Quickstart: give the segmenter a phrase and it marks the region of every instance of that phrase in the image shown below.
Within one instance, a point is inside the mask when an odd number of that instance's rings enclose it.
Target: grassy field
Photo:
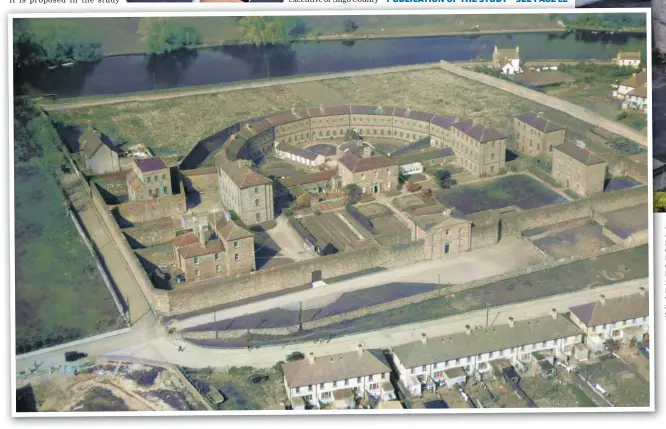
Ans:
[[[17,167],[15,173],[16,311],[16,340],[17,354],[58,344],[123,327],[115,305],[89,253],[71,220],[67,215],[60,197],[60,192],[55,183],[36,167]]]
[[[548,15],[536,14],[534,15],[522,15],[520,21],[511,15],[421,16],[383,16],[379,15],[350,17],[344,16],[302,17],[311,30],[308,38],[331,38],[340,37],[343,32],[345,19],[352,18],[359,28],[350,36],[357,37],[380,37],[447,34],[465,32],[479,33],[483,32],[504,31],[509,27],[511,31],[530,30],[551,30],[559,27]],[[137,33],[140,18],[130,17],[126,18],[79,18],[29,19],[29,28],[37,34],[48,36],[62,34],[70,34],[86,41],[101,43],[104,55],[123,53],[143,52],[144,48]],[[230,44],[244,42],[245,38],[234,17],[178,17],[171,19],[181,26],[191,26],[197,28],[202,35],[203,43],[207,45]]]
[[[222,371],[207,369],[196,371],[189,371],[195,378],[216,388],[225,396],[225,402],[221,405],[220,410],[280,410],[285,409],[280,405],[281,401],[288,402],[284,386],[282,373],[272,369],[257,369],[250,367],[233,367],[226,371]],[[269,377],[268,381],[253,383],[249,378],[256,375],[264,375]]]
[[[136,101],[51,112],[69,123],[84,125],[91,124],[114,139],[144,144],[153,148],[173,149],[182,157],[200,140],[236,122],[294,107],[342,104],[348,103],[410,106],[415,109],[475,119],[508,133],[512,117],[529,110],[544,112],[546,116],[568,128],[571,138],[598,139],[600,143],[590,142],[590,148],[606,158],[616,152],[590,131],[590,125],[566,114],[512,95],[506,92],[434,68],[428,70],[334,79],[294,84],[277,85],[268,87],[150,101]]]

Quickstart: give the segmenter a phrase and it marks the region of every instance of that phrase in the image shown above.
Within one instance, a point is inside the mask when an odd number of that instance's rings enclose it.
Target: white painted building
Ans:
[[[640,67],[641,61],[641,51],[633,52],[625,52],[619,51],[616,57],[616,65],[626,67],[633,67],[637,68]]]
[[[648,96],[647,73],[644,68],[641,72],[635,73],[629,78],[624,81],[612,85],[613,89],[612,96],[617,99],[622,100],[622,108],[626,110],[640,110],[647,113],[648,105]]]
[[[586,345],[593,351],[602,351],[606,340],[611,339],[618,341],[629,341],[633,338],[640,342],[649,331],[649,299],[646,290],[641,288],[638,294],[607,299],[602,294],[597,301],[569,308],[570,316],[573,323],[583,330],[586,335]]]
[[[494,69],[500,69],[503,74],[509,75],[523,73],[520,64],[519,46],[514,49],[500,49],[496,46],[495,46],[492,60]]]
[[[491,362],[502,359],[512,362],[529,362],[533,359],[532,353],[538,351],[548,351],[564,359],[572,354],[574,346],[582,342],[582,331],[565,317],[553,311],[551,315],[522,321],[514,321],[511,317],[508,324],[476,329],[466,328],[464,332],[432,338],[428,338],[424,335],[421,340],[393,347],[391,351],[394,363],[400,379],[405,386],[412,385],[415,377],[424,382],[431,380],[441,384],[453,385],[461,380],[461,370],[469,376],[473,376],[477,372],[483,374],[491,371]],[[408,393],[417,394],[421,392],[412,391]]]
[[[325,164],[325,158],[323,155],[315,153],[306,149],[300,148],[287,143],[283,143],[276,141],[274,144],[275,152],[276,156],[282,159],[285,159],[309,166],[317,166]]]
[[[282,366],[287,395],[294,406],[303,403],[308,403],[311,407],[318,408],[322,405],[334,403],[339,406],[348,402],[348,393],[351,388],[358,399],[367,395],[383,400],[396,399],[390,380],[390,367],[381,350],[365,350],[359,345],[356,351],[327,356],[315,357],[312,353],[305,359],[293,362],[285,362]]]

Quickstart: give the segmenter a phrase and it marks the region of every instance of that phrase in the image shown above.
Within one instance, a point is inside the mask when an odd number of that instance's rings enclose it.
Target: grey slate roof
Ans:
[[[587,149],[584,149],[579,147],[573,143],[569,142],[564,143],[554,147],[553,149],[561,152],[578,161],[587,166],[594,165],[607,162]]]
[[[558,131],[564,128],[547,119],[534,112],[526,112],[517,117],[520,121],[542,132],[546,133]]]
[[[279,142],[276,146],[276,150],[283,151],[289,153],[293,155],[298,156],[311,161],[315,161],[319,155],[313,152],[287,143]]]
[[[649,315],[649,299],[647,295],[633,294],[635,295],[606,299],[605,305],[598,301],[589,303],[569,308],[570,312],[577,316],[583,323],[589,327],[613,323],[620,321],[633,319],[639,317],[644,317]]]
[[[516,321],[513,328],[507,324],[481,329],[472,330],[470,335],[464,332],[432,338],[428,338],[425,345],[421,340],[393,347],[393,352],[406,368],[410,368],[462,358],[505,349],[578,335],[583,332],[561,314],[554,319],[551,315],[528,320]]]
[[[219,167],[231,179],[233,183],[241,189],[261,185],[270,185],[273,183],[268,179],[239,161],[233,161],[222,165]]]
[[[364,172],[397,165],[397,162],[389,157],[382,155],[374,155],[366,158],[357,156],[357,155],[351,152],[346,152],[343,156],[338,159],[338,163],[346,167],[350,171],[354,173],[359,172]]]
[[[307,359],[282,364],[282,368],[289,387],[293,388],[362,377],[390,372],[390,367],[383,354],[379,349],[364,350],[360,356],[357,351],[327,356],[316,357],[313,364]]]
[[[495,129],[484,125],[473,125],[472,120],[456,122],[452,126],[458,129],[464,134],[481,143],[493,141],[506,138],[506,135]]]
[[[398,162],[401,165],[417,162],[450,157],[454,155],[454,153],[452,149],[448,147],[443,148],[436,148],[428,149],[421,151],[408,153],[394,157]]]

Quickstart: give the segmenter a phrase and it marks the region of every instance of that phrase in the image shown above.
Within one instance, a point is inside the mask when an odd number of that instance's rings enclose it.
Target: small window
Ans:
[[[260,202],[260,201],[259,199],[255,199],[255,207],[258,207]]]
[[[163,187],[163,193],[166,194],[168,193],[168,187]]]
[[[235,261],[239,261],[239,254],[237,253],[235,254],[234,255],[234,259]]]
[[[147,176],[146,178],[146,182],[148,183],[152,183],[151,182],[152,177],[151,176]]]
[[[222,272],[221,266],[220,265],[216,265],[216,272],[218,273]]]
[[[357,383],[361,383],[362,380],[361,377],[358,377],[357,379]]]
[[[347,379],[344,380],[344,385],[347,386],[349,385],[349,380]]]
[[[162,180],[166,180],[166,174],[162,174]]]
[[[261,216],[258,212],[256,215],[256,221],[259,222],[261,221]]]
[[[300,387],[296,387],[295,390],[296,393],[300,393]]]
[[[196,269],[198,270],[195,270],[195,275],[196,277],[200,277],[200,270]]]
[[[320,389],[323,389],[325,385],[323,384],[325,383],[322,383],[319,385]]]
[[[379,172],[380,171],[376,170],[374,172],[374,177],[378,177],[379,176]]]
[[[382,373],[381,375],[381,379],[384,380],[386,379],[386,375],[388,375],[386,373]]]
[[[220,260],[220,256],[219,253],[215,253],[215,261],[219,261]]]
[[[334,388],[337,387],[337,381],[333,381],[332,385]]]
[[[239,243],[240,242],[237,241],[233,242],[233,247],[234,249],[238,249],[239,247]]]
[[[199,259],[200,258],[196,257],[194,259],[194,264],[198,265],[199,263]]]
[[[255,187],[254,189],[254,193],[256,194],[259,193],[259,187]]]

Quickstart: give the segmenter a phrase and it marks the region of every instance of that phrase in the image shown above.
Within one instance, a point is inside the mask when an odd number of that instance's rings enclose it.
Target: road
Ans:
[[[421,339],[422,332],[431,337],[464,331],[465,325],[475,326],[480,325],[485,326],[488,314],[489,326],[506,323],[509,316],[518,321],[550,314],[552,308],[564,313],[571,306],[583,304],[597,299],[600,293],[609,298],[638,292],[639,287],[649,287],[649,280],[645,278],[610,285],[523,303],[491,308],[488,313],[484,310],[471,312],[432,321],[406,325],[333,339],[328,343],[319,344],[311,342],[285,346],[263,347],[249,351],[245,349],[216,349],[199,347],[185,341],[174,340],[163,337],[112,352],[116,356],[127,356],[160,361],[166,358],[171,363],[195,368],[243,366],[268,367],[285,358],[290,352],[314,353],[317,357],[354,350],[359,343],[365,348],[385,348]],[[178,346],[184,347],[184,351],[178,352]]]
[[[393,282],[412,282],[454,284],[459,284],[510,272],[525,267],[537,264],[543,260],[536,252],[527,248],[518,238],[506,237],[498,244],[473,251],[450,256],[446,259],[430,261],[401,268],[382,271],[325,286],[305,290],[218,311],[195,316],[174,322],[172,326],[179,330],[207,323],[280,307],[285,307],[296,302],[311,300],[319,302],[335,300],[342,293],[371,287]]]

